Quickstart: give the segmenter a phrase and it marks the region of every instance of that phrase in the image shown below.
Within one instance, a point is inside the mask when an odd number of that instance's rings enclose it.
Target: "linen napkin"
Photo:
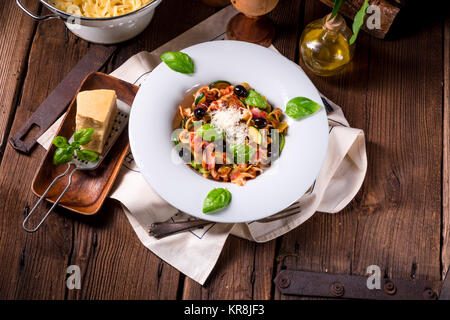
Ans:
[[[192,279],[203,285],[215,265],[229,234],[257,242],[266,242],[280,236],[302,224],[317,211],[332,213],[342,210],[354,197],[362,185],[367,167],[365,144],[363,131],[350,127],[340,107],[322,96],[328,114],[329,128],[329,144],[325,161],[315,182],[308,192],[290,207],[264,220],[235,224],[211,223],[205,227],[174,235],[158,240],[148,234],[148,228],[153,222],[174,221],[185,221],[193,218],[168,204],[153,191],[141,175],[130,153],[124,162],[110,197],[121,202],[124,212],[141,242],[155,254]],[[160,63],[159,56],[162,52],[179,50],[186,46],[204,41],[223,39],[226,22],[236,12],[232,7],[228,7],[151,53],[144,51],[133,56],[110,75],[140,85],[155,66]],[[61,118],[37,140],[44,148],[48,148],[59,126]]]

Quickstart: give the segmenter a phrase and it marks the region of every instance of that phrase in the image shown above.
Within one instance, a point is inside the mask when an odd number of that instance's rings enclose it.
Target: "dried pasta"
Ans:
[[[64,11],[70,14],[87,17],[96,18],[102,18],[115,17],[135,11],[152,2],[154,0],[48,0],[49,4],[60,10]]]

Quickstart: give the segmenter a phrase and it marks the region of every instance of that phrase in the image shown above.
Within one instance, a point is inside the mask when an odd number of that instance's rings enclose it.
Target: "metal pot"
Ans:
[[[104,44],[112,44],[122,42],[131,39],[143,31],[148,25],[153,17],[155,8],[160,4],[162,0],[155,0],[149,4],[137,10],[120,16],[108,18],[95,18],[75,16],[54,7],[44,0],[39,1],[53,13],[45,16],[39,16],[34,14],[24,7],[20,0],[16,0],[16,4],[26,13],[35,20],[40,21],[56,18],[63,20],[69,30],[77,36],[90,42]]]

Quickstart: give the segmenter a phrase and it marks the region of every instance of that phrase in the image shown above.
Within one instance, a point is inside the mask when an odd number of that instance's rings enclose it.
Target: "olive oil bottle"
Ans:
[[[301,36],[300,43],[300,57],[304,64],[314,73],[321,76],[330,76],[339,73],[352,59],[354,51],[354,45],[349,45],[349,40],[353,34],[346,24],[342,16],[337,14],[333,19],[329,20],[330,14],[323,18],[314,21],[306,26]]]

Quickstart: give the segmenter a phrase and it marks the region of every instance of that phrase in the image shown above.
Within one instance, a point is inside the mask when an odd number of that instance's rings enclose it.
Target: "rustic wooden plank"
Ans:
[[[231,236],[228,240],[213,272],[204,287],[201,286],[189,278],[184,279],[183,299],[271,299],[271,294],[276,240],[262,244],[257,244]],[[303,1],[287,0],[279,3],[269,16],[276,24],[277,34],[274,44],[279,51],[290,59],[295,60],[299,35],[299,18],[303,5]]]
[[[15,1],[1,1],[0,4],[0,70],[0,162],[2,153],[8,135],[11,118],[15,110],[17,99],[20,92],[20,85],[23,79],[26,62],[34,31],[35,23],[30,17],[26,15],[16,6]],[[22,1],[27,7],[36,12],[39,7],[39,2],[32,0]]]
[[[376,5],[380,10],[380,28],[368,29],[364,23],[361,29],[376,37],[383,39],[389,32],[394,22],[400,11],[401,5],[392,1],[388,0],[374,0],[370,1],[370,5]],[[343,2],[343,3],[339,11],[342,15],[352,20],[352,22],[356,14],[360,10],[365,0],[351,0]],[[334,5],[334,1],[328,0],[319,0],[321,1],[329,6],[330,10]]]
[[[118,53],[108,66],[108,70],[112,70],[123,63],[132,55],[144,50],[151,51],[164,44],[205,19],[217,11],[217,9],[208,6],[197,0],[195,5],[189,2],[183,3],[172,0],[164,0],[156,9],[154,18],[148,28],[138,37],[127,42],[121,46]]]
[[[10,271],[0,276],[0,298],[55,298],[59,299],[94,298],[100,299],[127,298],[176,298],[179,274],[175,269],[164,263],[139,243],[117,202],[109,201],[100,213],[91,219],[78,216],[70,212],[60,209],[49,217],[45,225],[35,234],[27,234],[21,229],[23,207],[36,201],[36,197],[32,196],[29,183],[44,154],[42,148],[36,148],[30,157],[17,153],[8,145],[5,151],[4,160],[0,168],[0,190],[1,204],[0,245],[3,249],[0,261],[0,269]],[[39,24],[30,55],[28,72],[24,84],[24,88],[12,129],[17,129],[31,114],[63,77],[87,51],[88,44],[67,32],[61,21],[49,21]],[[124,46],[108,68],[113,69],[133,54],[145,49],[151,50],[210,15],[215,10],[202,5],[198,7],[167,0],[157,10],[150,28],[139,37]],[[68,291],[65,284],[67,265],[80,265],[82,276],[82,290]],[[37,213],[41,216],[49,206],[44,205]],[[168,24],[174,17],[178,23]],[[181,10],[172,10],[175,5]]]
[[[63,299],[65,294],[65,283],[67,262],[72,248],[72,226],[70,221],[66,221],[64,215],[54,214],[50,216],[47,223],[38,233],[28,234],[22,229],[23,211],[25,206],[30,205],[37,200],[30,190],[30,184],[35,171],[44,154],[43,148],[36,148],[30,157],[16,153],[8,143],[0,168],[0,192],[1,204],[0,245],[2,249],[2,257],[0,261],[1,270],[9,270],[0,275],[0,293],[3,298],[40,299]],[[18,107],[12,127],[13,131],[20,127],[76,62],[85,52],[87,47],[65,39],[65,32],[61,21],[49,21],[39,24],[31,49],[27,73],[24,83],[23,93]],[[39,214],[43,214],[47,206],[41,206]]]
[[[133,231],[118,202],[109,200],[106,206],[94,219],[83,219],[75,224],[74,235],[74,246],[70,264],[80,265],[83,272],[82,290],[69,290],[68,299],[176,299],[179,288],[180,274],[177,270],[161,260],[142,245]],[[122,45],[107,67],[106,73],[112,71],[134,54],[144,50],[151,51],[195,25],[217,11],[199,2],[195,6],[186,2],[181,3],[175,0],[164,0],[157,9],[154,18],[149,27],[140,36]],[[169,25],[167,21],[177,21]]]
[[[443,60],[444,64],[443,78],[443,104],[444,102],[443,111],[443,159],[443,180],[442,199],[443,203],[442,222],[442,252],[441,256],[442,270],[442,278],[445,278],[447,271],[450,266],[450,15],[445,19],[444,32],[444,56]]]
[[[351,209],[360,199],[359,193],[348,208],[335,215],[316,213],[313,217],[298,228],[283,236],[280,240],[279,248],[277,252],[278,262],[277,268],[285,267],[289,268],[322,272],[347,273],[351,268],[352,250],[354,246],[354,237],[357,229],[358,219]],[[366,50],[369,40],[368,35],[364,34],[358,37],[358,50],[356,50],[354,60],[340,76],[324,78],[316,76],[302,64],[300,64],[319,90],[332,100],[341,105],[348,119],[353,120],[351,124],[357,127],[365,123],[365,117],[361,108],[365,103],[367,76],[362,70],[368,69],[368,55]],[[304,15],[304,25],[321,18],[329,12],[329,8],[316,0],[306,0]],[[283,296],[275,289],[275,299],[297,299],[297,297]],[[359,107],[354,107],[354,101],[360,101]]]
[[[105,206],[99,214],[91,217],[75,217],[74,230],[73,252],[70,258],[70,264],[79,266],[82,272],[81,281],[81,290],[68,290],[67,299],[175,299],[177,294],[179,277],[179,272],[164,262],[144,247],[137,238],[121,208],[117,201],[107,200]]]
[[[319,78],[306,71],[320,91],[342,106],[351,125],[365,130],[369,164],[366,180],[360,192],[347,208],[335,215],[317,214],[302,226],[282,238],[279,253],[290,253],[298,256],[286,257],[284,265],[289,268],[327,272],[365,275],[367,266],[377,264],[389,277],[408,278],[412,275],[424,279],[439,279],[440,229],[441,174],[440,170],[442,125],[441,80],[442,75],[441,26],[438,21],[411,35],[389,42],[369,38],[365,33],[358,36],[355,59],[344,74],[329,78]],[[325,14],[330,10],[308,0],[305,11],[306,23]],[[294,298],[281,296],[276,292],[276,298]]]

